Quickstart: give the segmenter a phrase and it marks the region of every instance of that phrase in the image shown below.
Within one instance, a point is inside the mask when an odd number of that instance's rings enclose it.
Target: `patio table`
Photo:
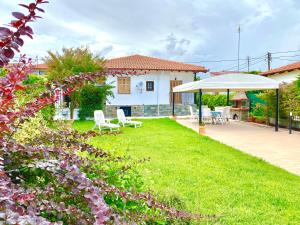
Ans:
[[[211,111],[212,117],[215,118],[216,118],[222,115],[220,111]]]

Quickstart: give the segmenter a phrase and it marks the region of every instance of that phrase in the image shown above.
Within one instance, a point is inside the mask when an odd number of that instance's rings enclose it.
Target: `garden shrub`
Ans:
[[[279,95],[279,113],[280,119],[286,120],[289,116],[290,112],[291,112],[295,115],[300,115],[300,90],[297,86],[297,82],[294,82],[290,84],[285,84],[280,86]],[[268,122],[271,118],[275,118],[276,106],[276,95],[274,90],[268,90],[256,95],[260,98],[265,102],[265,104],[261,104],[257,106],[263,109],[263,115],[266,119]]]
[[[107,96],[112,95],[111,88],[111,86],[107,85],[98,86],[92,84],[88,84],[83,87],[80,92],[79,97],[79,116],[80,120],[84,120],[87,118],[92,118],[95,110],[102,110],[104,107],[105,102],[107,98]]]
[[[41,112],[38,112],[35,116],[30,118],[20,125],[19,129],[18,129],[14,135],[14,138],[19,142],[23,144],[33,144],[35,140],[41,138],[42,135],[43,137],[42,131],[46,129],[46,121],[45,121]]]
[[[28,102],[31,101],[37,97],[46,90],[47,79],[44,77],[39,75],[33,74],[29,74],[27,78],[26,79],[22,81],[23,84],[26,88],[24,90],[20,90],[18,93],[18,98],[17,100],[19,105],[23,105]],[[42,109],[41,110],[42,115],[47,125],[51,125],[53,122],[53,118],[55,114],[55,108],[53,104],[47,106]]]
[[[29,65],[33,62],[21,56],[18,63],[9,69],[7,76],[0,78],[0,224],[36,224],[51,225],[74,224],[185,224],[192,219],[198,221],[204,217],[200,215],[193,215],[187,212],[181,211],[157,201],[151,194],[139,192],[143,185],[142,179],[135,168],[137,163],[125,157],[116,156],[86,143],[86,140],[99,134],[92,131],[81,133],[67,129],[53,129],[45,127],[40,111],[47,106],[54,104],[56,100],[54,89],[61,87],[64,95],[69,95],[76,89],[99,78],[99,74],[84,73],[79,76],[72,76],[60,81],[44,86],[45,90],[32,97],[29,90],[35,90],[30,84],[22,84],[30,71]],[[11,28],[0,27],[0,67],[7,65],[14,56],[13,49],[18,50],[24,43],[23,38],[24,34],[32,38],[33,32],[27,23],[39,18],[36,13],[43,10],[39,7],[48,1],[37,0],[27,5],[20,4],[28,10],[28,16],[16,11],[12,14],[18,20],[13,20],[10,24]],[[120,75],[116,72],[104,72],[102,76],[113,75]],[[25,97],[21,98],[25,92]]]
[[[227,95],[225,94],[203,94],[202,97],[202,104],[204,105],[208,105],[209,108],[213,109],[217,106],[226,106],[227,102]],[[196,95],[196,100],[198,106],[199,103],[199,95],[200,94]]]

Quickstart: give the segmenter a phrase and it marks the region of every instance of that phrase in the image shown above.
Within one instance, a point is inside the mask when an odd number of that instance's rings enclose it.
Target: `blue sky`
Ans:
[[[32,56],[42,57],[46,55],[47,50],[58,51],[63,47],[74,47],[87,44],[93,52],[100,54],[105,58],[109,58],[133,54],[141,54],[186,62],[191,62],[207,66],[212,72],[231,68],[236,69],[237,61],[213,62],[206,62],[224,59],[233,60],[237,58],[237,26],[241,24],[241,68],[246,69],[245,60],[247,56],[259,59],[251,59],[251,69],[265,70],[267,65],[264,58],[260,58],[268,52],[282,52],[300,49],[300,2],[296,0],[172,0],[86,0],[82,1],[76,0],[50,0],[50,4],[44,6],[46,12],[43,19],[33,24],[35,38],[26,42],[22,52]],[[17,5],[20,0],[0,0],[0,24],[7,24],[11,18],[10,11],[21,10]],[[300,52],[274,54],[273,67],[293,62],[299,58]],[[24,0],[20,2],[27,3],[31,0]]]

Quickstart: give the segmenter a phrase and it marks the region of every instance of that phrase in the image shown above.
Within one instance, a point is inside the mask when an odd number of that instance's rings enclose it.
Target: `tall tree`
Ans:
[[[48,55],[45,59],[45,63],[47,64],[48,68],[46,75],[49,81],[62,81],[67,77],[73,75],[79,75],[80,73],[93,72],[98,72],[103,70],[104,60],[99,56],[92,53],[88,47],[80,47],[76,48],[63,48],[61,53],[57,52],[55,53],[48,50]],[[79,90],[72,93],[70,97],[71,97],[70,108],[71,114],[71,118],[73,118],[73,114],[74,108],[79,106],[79,95],[80,90]],[[100,83],[103,82],[103,78],[101,78]]]
[[[68,76],[73,75],[77,75],[81,73],[101,71],[103,67],[104,61],[101,57],[97,55],[93,55],[93,54],[88,47],[79,47],[77,48],[63,48],[61,53],[57,52],[55,53],[48,50],[48,55],[45,59],[45,62],[48,66],[48,70],[46,74],[47,78],[52,81],[60,81]]]

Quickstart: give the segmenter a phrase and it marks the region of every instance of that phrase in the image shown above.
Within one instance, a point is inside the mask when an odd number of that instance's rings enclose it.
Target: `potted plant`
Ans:
[[[202,122],[200,123],[199,124],[199,134],[205,134],[206,133],[205,130],[206,132],[205,123]]]

